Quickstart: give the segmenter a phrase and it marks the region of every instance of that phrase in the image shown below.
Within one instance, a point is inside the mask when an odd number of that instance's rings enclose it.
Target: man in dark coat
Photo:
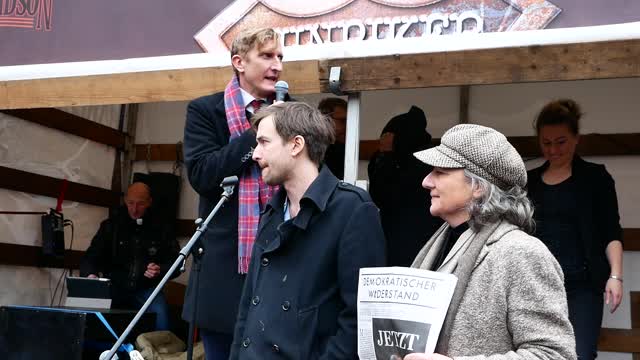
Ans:
[[[115,216],[103,221],[81,261],[80,268],[80,276],[96,278],[101,275],[112,280],[112,307],[137,309],[141,307],[177,258],[179,250],[173,228],[154,219],[151,208],[152,200],[149,187],[139,181],[129,186],[125,199],[126,208],[119,209]],[[156,330],[170,330],[168,306],[161,291],[147,311],[156,313]],[[178,276],[177,271],[173,276]]]
[[[431,147],[431,136],[426,130],[427,122],[424,111],[413,105],[408,112],[393,117],[382,130],[379,149],[370,161],[368,167],[370,186],[370,193],[376,205],[380,208],[382,223],[387,243],[388,266],[410,266],[416,254],[444,221],[430,214],[431,197],[428,191],[422,187],[422,180],[431,171],[431,167],[419,161],[413,156],[414,152]]]
[[[384,266],[384,238],[377,209],[366,192],[354,186],[339,181],[324,165],[320,167],[326,149],[333,139],[333,127],[329,120],[314,108],[304,103],[292,102],[270,106],[255,117],[258,144],[252,158],[259,163],[265,183],[272,185],[281,185],[280,190],[268,204],[261,218],[253,251],[249,274],[243,291],[230,359],[357,359],[357,295],[359,268]]]
[[[256,144],[255,133],[247,121],[260,105],[258,101],[273,101],[274,87],[282,69],[282,52],[279,35],[271,29],[259,29],[241,32],[233,42],[231,53],[235,74],[225,91],[193,100],[188,106],[184,136],[184,155],[189,181],[199,196],[199,217],[206,218],[220,198],[222,190],[219,186],[224,177],[235,175],[240,178],[240,184],[227,204],[221,208],[194,249],[194,260],[185,297],[183,318],[200,329],[207,360],[228,359],[229,351],[246,269],[242,265],[242,260],[246,261],[251,249],[250,245],[239,239],[239,220],[241,190],[244,180],[255,180],[256,185],[261,181],[246,174],[254,168],[259,177],[259,170],[250,157]],[[250,219],[243,215],[240,223],[257,226],[260,210],[256,210]],[[252,196],[248,195],[245,200],[258,202],[257,192]],[[237,123],[230,121],[236,116]]]
[[[343,99],[335,97],[325,98],[319,103],[318,108],[321,112],[332,119],[335,131],[335,140],[327,149],[325,156],[324,161],[334,175],[339,179],[344,179],[344,173],[346,131],[347,109],[348,103]]]

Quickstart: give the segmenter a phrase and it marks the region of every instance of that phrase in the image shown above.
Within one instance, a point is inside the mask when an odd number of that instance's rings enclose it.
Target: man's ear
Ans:
[[[306,143],[304,137],[300,135],[296,135],[292,140],[290,140],[293,145],[291,152],[291,155],[294,157],[298,156],[303,150],[305,147]]]
[[[232,65],[236,70],[240,73],[244,72],[244,61],[242,57],[240,55],[236,54],[237,55],[233,55],[231,59]]]

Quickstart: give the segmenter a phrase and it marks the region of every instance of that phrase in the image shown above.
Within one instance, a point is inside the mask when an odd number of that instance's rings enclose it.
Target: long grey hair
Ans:
[[[519,186],[514,186],[507,190],[502,190],[497,186],[465,169],[464,172],[465,177],[470,181],[473,190],[479,189],[482,195],[477,198],[473,198],[471,202],[467,205],[467,209],[470,215],[470,225],[475,232],[485,225],[499,221],[503,219],[519,227],[526,232],[530,234],[535,230],[535,223],[533,219],[534,208],[531,202],[527,196],[526,190]]]

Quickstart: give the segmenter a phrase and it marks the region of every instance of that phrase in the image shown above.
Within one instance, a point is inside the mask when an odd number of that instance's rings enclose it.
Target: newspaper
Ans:
[[[412,353],[433,353],[458,279],[453,275],[418,269],[399,267],[384,267],[382,268],[360,268],[358,295],[358,355],[361,360],[400,360],[406,355]]]

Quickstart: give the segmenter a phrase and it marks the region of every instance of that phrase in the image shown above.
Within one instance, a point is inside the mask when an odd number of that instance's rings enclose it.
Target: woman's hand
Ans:
[[[403,360],[452,360],[452,358],[439,354],[435,353],[431,354],[418,353],[414,353],[406,356],[405,356]]]
[[[610,305],[610,313],[615,312],[621,302],[622,298],[623,289],[623,285],[621,281],[617,279],[609,278],[606,284],[605,291],[605,303]]]

